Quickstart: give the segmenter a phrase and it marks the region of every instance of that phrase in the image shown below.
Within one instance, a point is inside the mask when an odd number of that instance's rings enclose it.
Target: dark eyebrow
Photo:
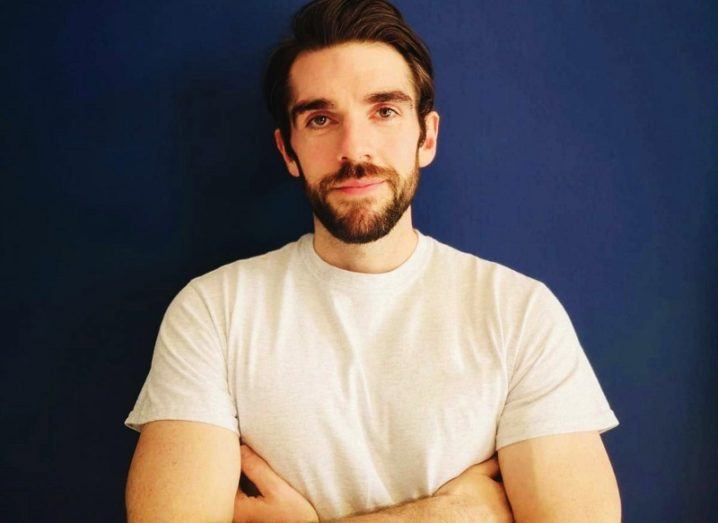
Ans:
[[[325,97],[297,102],[290,110],[292,124],[296,126],[296,121],[297,117],[306,112],[314,110],[327,109],[333,109],[336,105]],[[412,98],[407,94],[400,90],[395,90],[391,91],[385,91],[368,94],[364,99],[365,103],[371,103],[369,104],[390,102],[399,103],[405,103],[413,107]]]
[[[392,91],[376,92],[365,97],[365,102],[370,103],[383,103],[387,102],[402,103],[406,103],[412,106],[412,98],[404,92],[400,90],[394,90]]]
[[[296,126],[296,120],[299,115],[306,112],[319,109],[330,109],[334,107],[334,104],[324,97],[310,100],[297,102],[292,108],[290,112],[292,124]]]

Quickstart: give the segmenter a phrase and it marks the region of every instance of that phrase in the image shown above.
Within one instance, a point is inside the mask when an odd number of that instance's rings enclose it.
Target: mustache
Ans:
[[[323,189],[325,190],[342,182],[353,179],[360,179],[364,177],[368,177],[379,178],[390,181],[396,178],[398,174],[393,168],[383,168],[367,162],[361,163],[345,163],[334,175],[326,177],[321,183]]]

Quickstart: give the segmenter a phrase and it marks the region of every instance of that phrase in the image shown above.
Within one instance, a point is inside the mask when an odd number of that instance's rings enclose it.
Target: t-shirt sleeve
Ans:
[[[181,420],[202,422],[223,427],[233,431],[239,435],[236,405],[229,390],[226,359],[218,332],[206,303],[191,282],[180,291],[170,304],[161,323],[152,358],[150,370],[133,409],[123,424],[140,433],[142,424],[157,420]]]
[[[526,304],[525,312],[511,340],[512,347],[508,347],[510,375],[506,401],[498,423],[496,441],[496,449],[510,444],[535,437],[564,433],[597,430],[600,434],[617,426],[619,422],[611,409],[594,372],[586,356],[567,313],[559,301],[544,284],[540,283]]]

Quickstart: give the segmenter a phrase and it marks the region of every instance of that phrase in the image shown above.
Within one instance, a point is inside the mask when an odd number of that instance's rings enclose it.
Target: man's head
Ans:
[[[405,23],[399,11],[387,2],[379,0],[315,0],[301,9],[293,18],[294,37],[282,43],[271,56],[264,83],[265,98],[277,125],[275,139],[291,174],[302,179],[316,217],[337,238],[348,243],[366,243],[387,235],[410,206],[418,185],[419,169],[433,161],[439,117],[433,109],[433,74],[428,50]],[[339,186],[365,184],[370,181],[384,182],[369,190],[338,190]]]

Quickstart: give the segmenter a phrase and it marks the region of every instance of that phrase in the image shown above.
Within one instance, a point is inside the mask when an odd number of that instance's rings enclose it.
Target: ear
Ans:
[[[300,177],[299,170],[295,161],[288,156],[282,136],[280,131],[277,127],[274,132],[274,136],[276,145],[283,158],[286,165],[291,175],[295,177]]]
[[[425,116],[426,134],[423,144],[419,148],[419,166],[423,168],[429,165],[433,160],[436,154],[440,118],[438,113],[436,111],[432,111]]]

